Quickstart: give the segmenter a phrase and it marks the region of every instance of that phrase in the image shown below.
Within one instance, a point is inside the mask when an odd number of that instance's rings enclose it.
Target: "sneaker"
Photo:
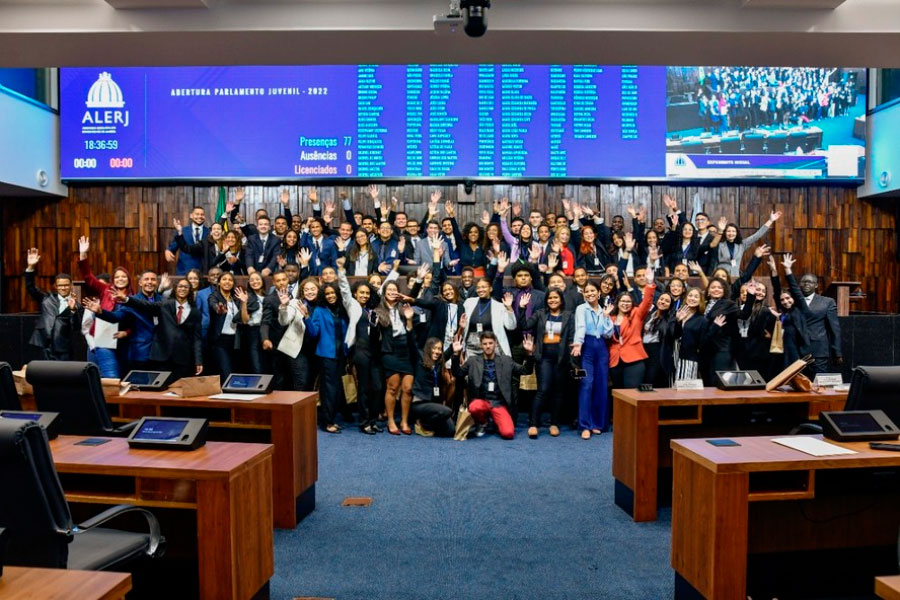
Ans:
[[[428,430],[421,426],[420,422],[416,421],[414,428],[416,434],[425,437],[434,437],[434,431]]]
[[[481,424],[474,426],[474,437],[479,437],[477,438],[483,437],[486,433],[486,425],[482,424]]]

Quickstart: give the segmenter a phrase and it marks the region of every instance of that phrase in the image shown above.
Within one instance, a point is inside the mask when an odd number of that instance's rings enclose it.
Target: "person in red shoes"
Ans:
[[[534,341],[531,335],[524,336],[523,347],[527,355],[522,365],[516,363],[509,357],[497,352],[497,338],[493,332],[488,331],[480,333],[480,343],[482,354],[469,356],[464,364],[460,365],[460,354],[464,346],[462,339],[458,336],[453,343],[452,371],[456,377],[467,377],[469,403],[468,410],[477,423],[476,435],[482,435],[489,415],[493,421],[501,437],[508,440],[514,438],[514,424],[509,408],[513,397],[511,383],[513,375],[524,375],[532,373],[534,368],[533,353]]]

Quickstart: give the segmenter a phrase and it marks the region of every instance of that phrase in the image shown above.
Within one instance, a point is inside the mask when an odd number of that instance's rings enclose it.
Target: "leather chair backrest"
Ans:
[[[21,410],[21,403],[16,388],[11,366],[6,362],[0,362],[0,409],[5,410]]]
[[[0,527],[5,527],[8,540],[5,563],[20,566],[37,566],[51,568],[66,568],[68,553],[68,544],[71,540],[73,524],[70,511],[53,461],[45,431],[37,423],[0,418],[0,481],[5,482],[0,493]]]
[[[29,362],[26,372],[26,380],[33,386],[36,405],[39,411],[60,413],[61,423],[59,433],[69,435],[101,435],[109,432],[114,428],[108,413],[98,367],[92,363],[72,361],[50,361],[37,360]]]
[[[900,426],[900,366],[860,366],[853,369],[845,410],[871,410],[878,409],[883,410],[896,425]]]

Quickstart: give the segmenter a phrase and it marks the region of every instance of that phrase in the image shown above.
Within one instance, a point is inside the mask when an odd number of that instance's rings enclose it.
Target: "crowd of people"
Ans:
[[[341,198],[343,221],[335,222],[335,202],[321,202],[314,188],[307,193],[313,214],[305,218],[290,213],[290,194],[282,193],[283,213],[273,218],[258,209],[251,224],[241,213],[242,192],[208,225],[204,207],[194,207],[187,222],[174,221],[177,234],[165,254],[177,276],[117,267],[111,275],[92,273],[89,238],[78,240],[79,267],[84,283],[82,303],[76,303],[70,274],[57,273],[53,292],[43,292],[34,285],[39,249],[27,250],[26,286],[42,308],[32,341],[51,360],[72,360],[74,338],[82,334],[103,377],[119,377],[133,369],[172,371],[176,377],[241,372],[274,374],[275,389],[320,392],[320,428],[334,434],[355,419],[362,432],[453,436],[457,417],[464,408],[476,421],[475,436],[495,428],[502,438],[513,438],[519,409],[528,415],[528,436],[537,438],[546,413],[549,436],[559,436],[562,424],[572,422],[585,440],[610,427],[610,388],[633,388],[644,382],[660,388],[693,378],[716,386],[716,370],[755,369],[768,378],[801,356],[812,355],[819,373],[842,360],[834,301],[816,294],[818,280],[812,273],[795,280],[790,253],[780,259],[787,285],[782,287],[778,263],[762,239],[782,214],[774,211],[760,229],[744,239],[737,224],[699,212],[689,219],[669,196],[664,197],[665,214],[648,223],[645,206],[628,207],[631,229],[620,214],[607,224],[596,207],[564,199],[564,215],[529,211],[503,197],[460,230],[452,203],[433,191],[421,221],[416,221],[370,186],[371,213],[354,212],[346,195]],[[355,383],[357,402],[347,404],[344,384],[349,373]],[[770,285],[751,279],[764,262],[769,267]],[[742,270],[744,253],[753,255]]]
[[[704,72],[698,83],[697,97],[698,113],[705,131],[717,133],[733,130],[745,131],[760,127],[792,127],[803,126],[812,121],[844,115],[857,103],[856,74],[851,71],[821,68],[759,67],[716,67]]]

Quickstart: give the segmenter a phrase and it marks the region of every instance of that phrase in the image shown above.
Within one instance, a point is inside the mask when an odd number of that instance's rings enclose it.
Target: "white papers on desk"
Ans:
[[[118,332],[118,324],[105,321],[99,318],[94,320],[94,338],[95,346],[99,348],[112,349],[117,349],[117,340],[112,336]]]
[[[229,393],[220,393],[213,395],[209,396],[209,399],[213,399],[246,401],[250,401],[261,398],[265,395],[263,394],[251,394]]]
[[[813,437],[797,436],[793,437],[772,438],[771,441],[805,453],[814,456],[827,456],[856,454],[857,452]]]

